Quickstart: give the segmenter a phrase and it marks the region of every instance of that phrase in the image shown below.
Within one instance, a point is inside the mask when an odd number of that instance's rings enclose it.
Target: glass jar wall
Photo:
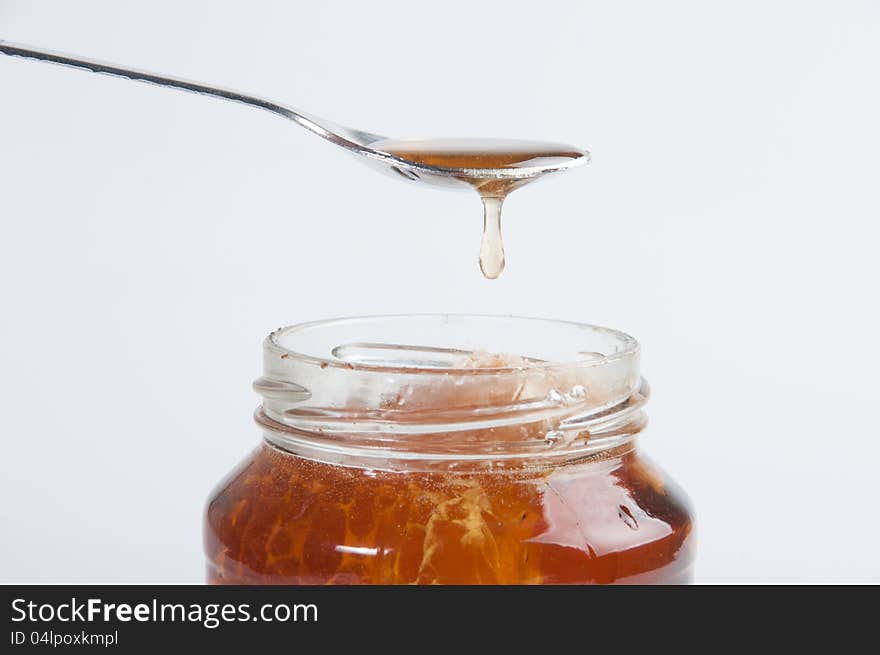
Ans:
[[[523,318],[464,316],[403,316],[337,320],[283,328],[266,338],[263,376],[254,385],[264,399],[255,416],[265,439],[214,491],[207,505],[205,528],[208,582],[222,584],[497,584],[680,583],[690,581],[694,552],[691,511],[683,492],[640,452],[636,438],[644,427],[648,388],[638,371],[638,343],[623,333],[587,325]]]

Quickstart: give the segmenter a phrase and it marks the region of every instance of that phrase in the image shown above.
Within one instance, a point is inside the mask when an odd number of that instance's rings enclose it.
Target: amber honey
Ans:
[[[693,553],[689,509],[680,491],[633,451],[559,468],[501,473],[463,474],[430,472],[405,473],[345,468],[302,459],[264,444],[219,488],[207,510],[208,581],[215,584],[518,584],[679,583],[689,581]]]
[[[437,138],[433,139],[388,139],[370,144],[374,149],[396,155],[409,161],[448,168],[475,169],[523,168],[529,166],[559,163],[582,156],[583,152],[569,145],[550,142],[531,141],[512,139],[492,139]]]

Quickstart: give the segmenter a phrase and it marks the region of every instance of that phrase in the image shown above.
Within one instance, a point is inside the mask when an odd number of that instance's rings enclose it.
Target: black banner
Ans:
[[[727,644],[738,641],[748,646],[759,636],[763,645],[775,638],[782,645],[790,645],[793,639],[838,627],[832,643],[839,646],[862,630],[872,627],[880,596],[874,587],[271,587],[126,586],[1,586],[7,626],[2,653],[76,648],[136,652],[189,648],[249,653],[256,645],[297,649],[305,644],[397,652],[452,647],[468,653],[477,642],[524,647],[562,648],[563,643],[579,643],[579,650],[597,649],[605,638],[629,647],[639,641],[666,647],[681,640],[690,641],[707,630]]]

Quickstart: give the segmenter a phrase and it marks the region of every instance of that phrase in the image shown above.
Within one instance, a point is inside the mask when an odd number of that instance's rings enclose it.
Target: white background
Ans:
[[[874,1],[602,2],[197,2],[151,1],[35,2],[0,0],[0,37],[170,73],[266,95],[349,125],[390,135],[503,136],[568,141],[591,149],[594,164],[513,194],[505,209],[508,271],[497,281],[482,280],[476,264],[481,218],[477,196],[418,188],[383,177],[295,125],[246,107],[17,59],[0,57],[0,582],[201,582],[201,512],[211,486],[258,442],[251,382],[260,373],[262,337],[278,325],[342,315],[407,312],[517,313],[597,323],[629,331],[643,343],[645,373],[653,388],[646,448],[690,493],[699,515],[699,582],[880,582],[877,397],[878,329],[877,294],[880,203],[880,4]]]

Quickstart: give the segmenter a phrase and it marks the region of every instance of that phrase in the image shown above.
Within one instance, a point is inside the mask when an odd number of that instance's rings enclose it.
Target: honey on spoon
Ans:
[[[236,91],[30,46],[0,40],[0,54],[36,60],[210,96],[266,110],[292,121],[336,145],[362,156],[362,161],[402,179],[438,186],[470,185],[480,194],[484,208],[484,225],[480,253],[480,267],[487,278],[496,279],[504,269],[504,253],[501,235],[501,210],[504,199],[513,190],[541,176],[587,163],[590,156],[585,150],[562,144],[500,139],[395,139],[338,125],[327,120],[276,102]]]

